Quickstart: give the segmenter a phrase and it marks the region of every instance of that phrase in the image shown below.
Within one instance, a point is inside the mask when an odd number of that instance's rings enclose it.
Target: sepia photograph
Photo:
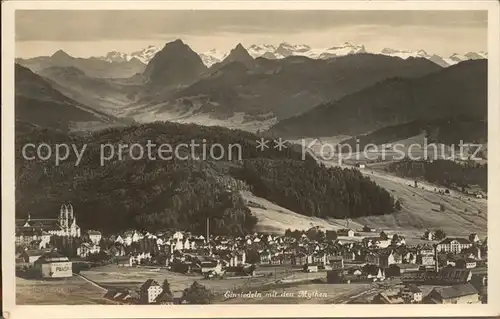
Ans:
[[[2,206],[4,311],[13,319],[42,315],[55,318],[113,316],[242,316],[327,315],[412,315],[461,314],[498,315],[498,275],[492,274],[499,259],[489,244],[499,239],[491,225],[496,220],[498,180],[493,178],[498,162],[498,2],[438,3],[408,2],[408,9],[394,2],[314,3],[191,3],[85,3],[12,1],[3,4],[2,76],[2,106]]]

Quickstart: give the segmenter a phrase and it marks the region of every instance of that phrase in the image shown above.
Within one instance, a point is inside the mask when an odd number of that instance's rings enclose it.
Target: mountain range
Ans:
[[[20,65],[16,64],[15,69],[15,114],[16,120],[27,122],[43,128],[54,128],[66,132],[72,129],[76,129],[83,124],[92,123],[93,127],[107,127],[116,125],[119,120],[103,112],[99,112],[68,97],[57,90],[53,86],[49,81],[34,73],[30,70]]]
[[[398,57],[406,52],[385,50],[383,54],[367,53],[364,47],[346,44],[328,50],[344,54],[314,59],[294,53],[311,51],[310,47],[281,44],[273,50],[280,53],[280,58],[253,57],[259,49],[254,45],[248,50],[241,44],[236,45],[222,60],[207,67],[201,57],[180,39],[168,43],[145,65],[136,57],[130,59],[119,54],[108,54],[109,60],[74,58],[60,50],[50,57],[40,57],[27,60],[18,59],[40,76],[35,82],[42,80],[60,95],[70,100],[67,104],[85,106],[85,109],[130,121],[147,122],[161,120],[208,125],[219,125],[251,131],[262,131],[270,128],[270,133],[291,136],[330,136],[340,134],[354,135],[367,133],[388,126],[402,124],[416,120],[448,117],[456,113],[485,117],[487,60],[479,59],[481,55],[468,54],[466,58],[472,59],[444,68],[422,51],[413,56]],[[127,69],[128,77],[118,77],[120,66],[136,65],[143,65],[142,69]],[[154,48],[150,47],[142,55],[152,54]],[[269,52],[272,46],[263,46]]]
[[[443,67],[449,66],[465,60],[474,59],[483,59],[487,58],[487,53],[482,51],[478,52],[468,52],[464,54],[455,53],[450,56],[444,56],[428,53],[422,49],[414,51],[389,48],[385,48],[379,51],[373,50],[367,50],[364,46],[346,42],[340,45],[324,48],[314,48],[305,44],[292,44],[284,42],[277,45],[267,44],[253,44],[246,47],[249,54],[254,58],[261,57],[269,59],[280,59],[292,56],[304,56],[313,59],[326,59],[337,56],[342,56],[350,54],[365,53],[381,54],[406,59],[410,57],[419,57],[426,58],[434,62]],[[135,52],[127,53],[113,51],[104,56],[98,58],[111,62],[124,62],[129,61],[135,58],[145,64],[149,62],[157,52],[161,51],[161,47],[151,45],[146,48]],[[198,53],[204,64],[209,67],[218,62],[221,62],[230,53],[213,48],[209,51]]]
[[[348,95],[339,100],[323,104],[303,114],[281,121],[269,130],[274,133],[287,136],[312,136],[355,135],[362,134],[386,127],[416,120],[428,120],[456,116],[473,116],[483,120],[487,120],[487,60],[473,60],[464,62],[414,79],[398,77],[386,79],[374,85]]]
[[[248,116],[261,116],[265,114],[272,114],[279,120],[304,112],[321,103],[337,99],[387,78],[396,76],[415,77],[439,70],[439,66],[425,59],[415,58],[404,60],[381,55],[365,54],[349,55],[327,60],[316,60],[299,56],[291,56],[284,59],[270,60],[263,58],[253,59],[241,46],[237,46],[224,61],[214,64],[204,75],[189,85],[167,93],[164,87],[161,94],[154,93],[146,97],[149,104],[161,105],[156,114],[179,110],[179,104],[184,112],[209,113],[215,116],[220,115],[224,118],[231,117],[238,113],[244,113]],[[187,64],[182,66],[185,70],[192,68]]]

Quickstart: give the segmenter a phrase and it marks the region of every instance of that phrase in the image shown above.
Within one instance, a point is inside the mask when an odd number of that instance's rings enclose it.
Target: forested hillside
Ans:
[[[448,145],[455,145],[458,147],[461,143],[483,143],[487,142],[487,122],[483,119],[478,117],[462,115],[433,120],[419,120],[393,126],[388,126],[367,134],[353,137],[340,142],[337,150],[342,151],[341,145],[350,145],[353,150],[357,148],[363,149],[370,144],[381,145],[401,141],[418,135],[424,132],[428,143],[442,143]]]
[[[208,127],[158,122],[149,124],[109,129],[85,136],[67,135],[18,122],[16,128],[16,217],[21,218],[25,216],[56,218],[61,202],[71,202],[75,208],[78,224],[85,228],[96,228],[106,232],[135,228],[153,230],[169,228],[179,228],[204,233],[207,217],[211,217],[211,231],[215,234],[241,234],[252,232],[257,221],[251,214],[238,190],[252,190],[258,195],[303,214],[322,217],[339,217],[391,213],[393,200],[389,194],[356,171],[327,168],[320,166],[309,156],[306,161],[301,160],[302,154],[292,148],[281,151],[271,148],[261,151],[256,148],[257,137],[249,133],[217,127]],[[220,160],[150,160],[146,154],[142,159],[135,160],[128,154],[119,160],[117,156],[101,165],[100,158],[101,144],[129,144],[138,143],[145,146],[149,140],[156,145],[167,143],[174,146],[180,143],[205,142],[208,149],[215,143],[223,145],[236,144],[241,145],[242,160],[226,157]],[[52,145],[59,143],[74,144],[80,150],[87,145],[80,164],[76,165],[77,158],[74,154],[57,166],[54,161],[31,161],[23,159],[21,149],[27,143],[39,144],[43,142]],[[190,155],[186,149],[181,155]]]
[[[242,168],[238,169],[235,176],[242,179],[252,186],[255,195],[265,198],[300,214],[322,218],[331,217],[335,218],[356,217],[386,214],[393,211],[394,201],[388,192],[378,186],[368,178],[363,176],[357,169],[343,169],[336,167],[328,167],[309,162],[297,161],[285,159],[251,159],[245,161]]]
[[[447,160],[423,161],[413,161],[405,158],[405,160],[389,164],[387,170],[403,177],[419,178],[423,178],[428,181],[434,183],[444,186],[461,190],[465,190],[470,186],[479,185],[485,191],[487,191],[487,165],[481,165],[472,161],[467,163],[458,163]]]

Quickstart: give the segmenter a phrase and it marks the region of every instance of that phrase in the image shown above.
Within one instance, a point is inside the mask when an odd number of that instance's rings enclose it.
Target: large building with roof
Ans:
[[[436,248],[438,252],[451,252],[456,254],[461,252],[464,249],[470,248],[473,244],[466,238],[447,238],[437,244]]]
[[[448,287],[437,287],[432,290],[426,298],[428,303],[445,304],[475,304],[480,303],[479,293],[473,285],[469,283],[460,285],[455,285]]]
[[[72,263],[68,257],[64,256],[55,250],[45,253],[34,262],[34,266],[37,271],[39,276],[43,278],[64,278],[72,276]]]
[[[60,209],[59,217],[55,219],[33,219],[30,215],[25,219],[16,219],[16,245],[28,245],[34,242],[40,244],[48,244],[51,236],[80,237],[81,235],[81,229],[77,224],[72,205],[70,204],[63,204]]]
[[[442,269],[438,272],[432,271],[426,271],[410,272],[401,274],[401,279],[403,283],[408,284],[431,285],[449,285],[464,284],[469,283],[472,277],[471,269],[459,269],[451,267],[447,267]]]

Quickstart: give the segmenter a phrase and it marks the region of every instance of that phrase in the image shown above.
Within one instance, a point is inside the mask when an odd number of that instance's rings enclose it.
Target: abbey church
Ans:
[[[63,204],[60,209],[58,218],[54,219],[33,219],[30,215],[25,219],[16,219],[16,244],[28,244],[34,241],[48,242],[51,236],[80,237],[81,235],[81,230],[77,223],[72,204]]]

